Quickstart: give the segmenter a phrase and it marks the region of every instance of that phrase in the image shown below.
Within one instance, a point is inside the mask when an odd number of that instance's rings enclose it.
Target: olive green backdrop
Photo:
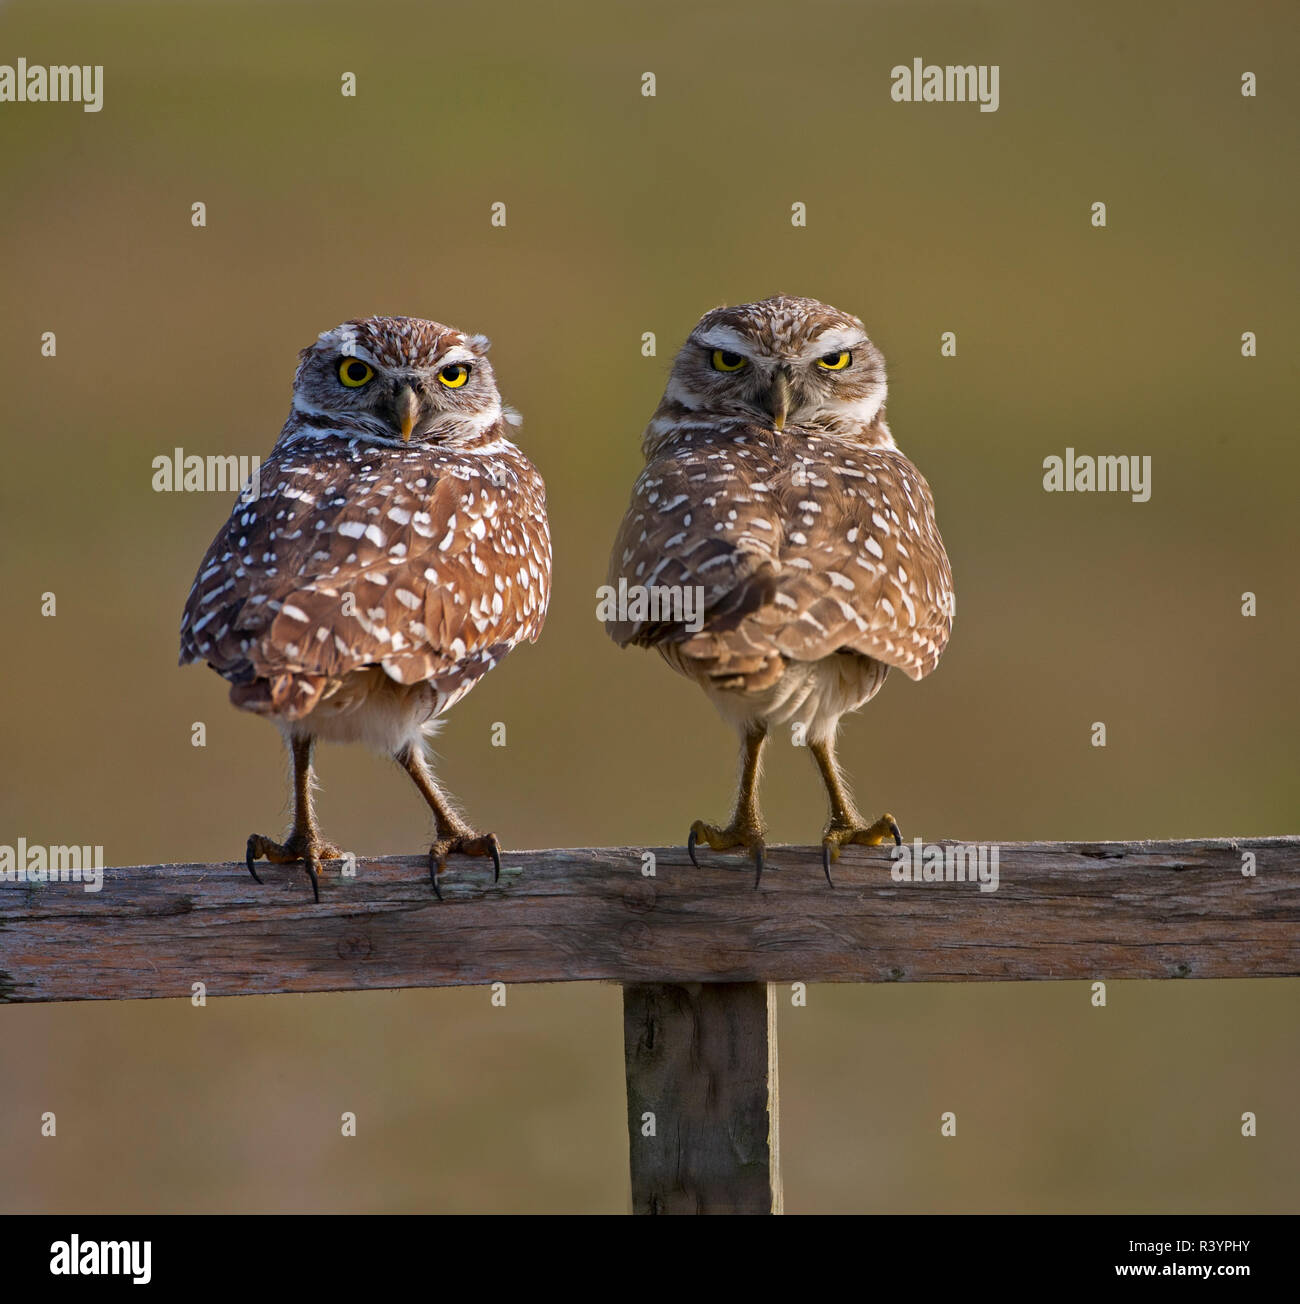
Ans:
[[[150,459],[167,452],[266,454],[286,415],[296,351],[342,319],[371,312],[428,316],[491,335],[502,392],[525,416],[519,440],[549,482],[557,578],[543,642],[517,652],[454,711],[437,742],[441,776],[475,820],[515,847],[682,842],[692,819],[726,813],[735,743],[700,695],[648,654],[616,651],[594,619],[595,595],[673,350],[706,308],[781,292],[816,296],[861,315],[890,362],[894,435],[932,483],[959,593],[954,637],[937,674],[918,686],[899,675],[844,731],[843,753],[866,809],[895,812],[907,834],[983,841],[1293,833],[1297,808],[1296,119],[1297,10],[1290,4],[529,4],[460,5],[12,3],[0,10],[0,62],[104,64],[104,107],[0,104],[3,408],[0,842],[104,843],[108,864],[237,858],[248,833],[284,827],[284,762],[275,730],[230,708],[216,675],[175,668],[179,614],[198,559],[231,505],[226,495],[153,493]],[[514,987],[502,1011],[480,990],[0,1009],[0,1210],[623,1210],[627,1203],[619,991],[611,986]],[[819,987],[781,1019],[783,1145],[789,1210],[1296,1210],[1300,987],[1264,982],[1112,984],[1106,1010],[1091,1009],[1086,984]],[[377,756],[330,747],[321,754],[323,826],[342,845],[376,854],[426,846],[425,810],[408,782]],[[1001,108],[892,102],[889,70],[914,59],[1001,66]],[[1152,499],[1042,492],[1042,458],[1065,450],[1152,456]],[[825,814],[808,755],[786,746],[773,753],[764,799],[776,841],[813,841]],[[939,1138],[944,1109],[958,1111],[959,1138]],[[342,1110],[358,1113],[358,1138],[339,1137]],[[38,1136],[42,1111],[58,1113],[57,1139]],[[1259,1138],[1239,1136],[1243,1111],[1258,1114]],[[41,332],[57,332],[57,357],[40,357]]]

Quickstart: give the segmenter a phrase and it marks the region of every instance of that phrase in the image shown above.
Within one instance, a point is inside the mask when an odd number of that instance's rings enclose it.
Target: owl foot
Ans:
[[[263,881],[256,872],[253,862],[263,858],[274,864],[287,864],[299,861],[304,863],[311,881],[315,902],[319,902],[319,874],[324,860],[340,859],[343,854],[341,850],[315,836],[295,832],[282,844],[256,833],[248,838],[246,852],[246,865],[251,875],[260,885]]]
[[[441,900],[442,896],[437,879],[444,870],[448,854],[455,853],[476,856],[491,856],[494,868],[494,882],[499,881],[501,869],[500,842],[494,833],[479,834],[468,834],[441,838],[432,844],[429,853],[430,878],[436,896]]]
[[[726,828],[719,828],[698,819],[692,824],[688,838],[687,849],[693,864],[700,869],[694,850],[700,842],[706,843],[714,851],[725,851],[740,847],[752,852],[756,869],[755,888],[759,885],[764,867],[765,846],[761,829],[752,825],[738,825],[734,822]]]
[[[823,839],[823,867],[828,882],[833,886],[830,871],[831,864],[838,860],[841,846],[851,844],[877,846],[883,844],[888,836],[892,836],[895,845],[901,845],[902,839],[898,825],[891,814],[885,813],[868,827],[860,827],[853,824],[833,821],[828,827]]]

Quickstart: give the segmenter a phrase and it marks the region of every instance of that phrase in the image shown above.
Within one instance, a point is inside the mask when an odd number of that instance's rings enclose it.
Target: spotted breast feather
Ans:
[[[261,485],[276,507],[239,504],[209,549],[185,606],[181,662],[206,661],[232,683],[231,698],[244,709],[298,720],[337,690],[349,674],[376,666],[396,684],[428,683],[437,691],[440,711],[462,696],[518,642],[539,637],[549,596],[549,544],[541,479],[515,446],[502,437],[468,455],[423,447],[395,454],[329,436],[312,438],[309,459],[299,439],[278,447],[261,470]]]

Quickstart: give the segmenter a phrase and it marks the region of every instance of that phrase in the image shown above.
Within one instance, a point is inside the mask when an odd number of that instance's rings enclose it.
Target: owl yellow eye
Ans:
[[[441,384],[449,388],[454,388],[464,385],[469,378],[470,370],[467,366],[460,364],[445,367],[438,372],[438,379]]]
[[[837,371],[845,368],[852,362],[852,354],[848,351],[837,351],[823,356],[817,360],[817,366],[822,369],[830,371]]]
[[[723,372],[735,372],[744,368],[747,364],[747,360],[743,355],[715,348],[711,356],[711,362],[714,369]]]
[[[373,369],[363,361],[353,358],[345,358],[339,363],[338,374],[341,383],[350,388],[359,388],[368,383],[374,376]]]

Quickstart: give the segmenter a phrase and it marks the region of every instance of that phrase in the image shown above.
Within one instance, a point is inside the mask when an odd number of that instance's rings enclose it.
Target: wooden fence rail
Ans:
[[[705,853],[697,870],[681,848],[557,850],[506,854],[499,884],[480,863],[460,861],[444,878],[442,902],[431,894],[423,856],[360,860],[352,878],[327,865],[318,906],[298,867],[262,868],[262,887],[239,864],[150,866],[105,870],[102,891],[85,892],[82,884],[0,882],[0,1003],[190,996],[197,980],[214,996],[508,983],[607,980],[623,983],[634,1208],[639,1212],[780,1210],[772,983],[1278,977],[1300,975],[1300,836],[1159,842],[998,844],[996,891],[969,881],[895,881],[889,849],[849,848],[837,868],[834,890],[822,878],[819,848],[774,847],[759,890],[742,861]]]

